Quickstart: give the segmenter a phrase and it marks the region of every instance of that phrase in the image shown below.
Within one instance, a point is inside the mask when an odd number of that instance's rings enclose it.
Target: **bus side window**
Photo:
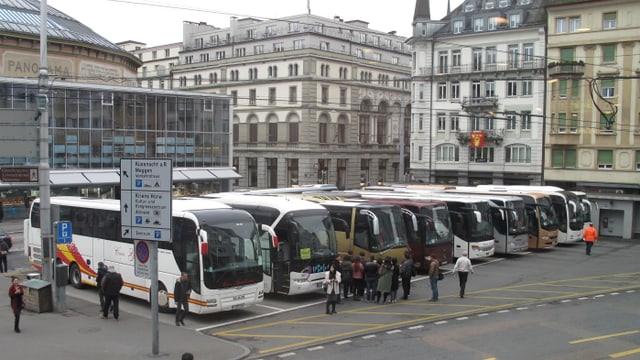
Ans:
[[[354,244],[359,247],[366,249],[369,249],[369,243],[368,238],[369,238],[367,222],[368,218],[363,216],[358,215],[356,218],[355,230],[354,239]]]

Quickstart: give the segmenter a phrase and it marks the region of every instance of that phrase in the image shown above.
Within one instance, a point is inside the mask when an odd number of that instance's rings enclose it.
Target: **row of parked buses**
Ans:
[[[423,267],[424,255],[431,254],[447,264],[467,251],[471,260],[487,257],[496,253],[509,254],[531,249],[545,249],[581,239],[583,224],[591,212],[585,196],[557,188],[496,186],[456,187],[403,186],[399,187],[374,187],[356,191],[334,191],[330,188],[297,188],[214,194],[197,197],[180,197],[173,200],[172,241],[158,244],[158,301],[161,312],[175,307],[171,290],[180,273],[188,272],[193,290],[190,309],[194,313],[208,313],[242,308],[262,301],[265,293],[292,295],[315,292],[321,289],[323,274],[339,255],[364,253],[365,257],[402,259],[405,253],[411,253],[417,267]],[[57,244],[57,262],[68,265],[70,282],[73,287],[96,286],[97,264],[100,260],[121,273],[125,282],[123,294],[147,300],[152,296],[150,280],[135,277],[133,241],[120,236],[120,201],[74,197],[51,197],[51,221],[72,221],[73,235],[71,244]],[[41,267],[40,201],[36,199],[24,224],[25,252],[33,266]]]

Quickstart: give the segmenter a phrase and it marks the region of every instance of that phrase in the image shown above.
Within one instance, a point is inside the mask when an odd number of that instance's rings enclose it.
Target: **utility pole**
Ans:
[[[54,276],[57,248],[53,240],[51,224],[50,187],[49,180],[50,176],[49,159],[49,144],[48,86],[47,47],[47,11],[48,9],[46,0],[41,0],[40,17],[40,54],[39,91],[37,101],[40,122],[39,131],[39,178],[40,212],[41,244],[42,279],[51,283],[53,307],[55,311],[59,311],[58,304],[55,296],[59,293]]]

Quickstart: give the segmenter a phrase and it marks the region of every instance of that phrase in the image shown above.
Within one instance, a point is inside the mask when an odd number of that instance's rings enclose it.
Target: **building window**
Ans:
[[[460,99],[460,83],[458,82],[456,82],[451,84],[451,99]]]
[[[517,28],[520,26],[521,22],[521,15],[519,14],[512,14],[510,15],[509,16],[509,27],[512,28]]]
[[[420,112],[419,117],[418,129],[422,131],[423,129],[423,114],[421,113]]]
[[[299,139],[299,134],[298,136],[299,130],[299,123],[295,122],[290,122],[289,125],[289,142],[292,143],[298,143]]]
[[[448,52],[444,51],[439,53],[439,58],[438,71],[441,75],[442,74],[448,73]]]
[[[452,115],[450,121],[451,121],[450,128],[451,131],[459,131],[459,116],[457,115]]]
[[[327,86],[322,86],[321,89],[321,103],[324,104],[328,104],[329,102],[329,87]]]
[[[216,51],[216,60],[222,60],[226,58],[226,52],[224,51]]]
[[[258,124],[256,123],[250,123],[249,126],[249,142],[252,143],[257,143],[258,139]]]
[[[336,137],[337,143],[341,144],[345,144],[346,142],[346,124],[342,123],[338,123],[337,126],[337,130]]]
[[[446,129],[446,115],[443,113],[439,113],[437,114],[438,122],[438,126],[437,130],[440,131],[445,131]]]
[[[507,95],[508,97],[512,97],[517,96],[517,81],[513,80],[507,80]]]
[[[556,33],[566,33],[567,31],[567,19],[565,18],[556,18]]]
[[[531,113],[528,111],[522,111],[521,114],[521,129],[524,130],[531,130]]]
[[[276,105],[276,88],[274,87],[270,87],[269,90],[268,104],[271,105]]]
[[[289,25],[289,31],[292,32],[296,32],[300,30],[300,24],[296,22],[290,22]]]
[[[491,97],[495,97],[495,83],[492,79],[491,81],[486,81],[485,84],[485,96],[491,98]]]
[[[581,30],[581,21],[580,17],[572,17],[570,18],[569,19],[569,32],[577,32]]]
[[[359,143],[362,144],[369,144],[369,132],[370,134],[369,116],[361,116],[359,120]]]
[[[523,45],[523,59],[521,59],[525,62],[533,62],[534,60],[534,47],[533,43],[526,43],[524,44]]]
[[[471,125],[470,127],[472,131],[476,131],[481,130],[481,123],[482,117],[478,116],[472,116],[470,119]]]
[[[558,128],[557,126],[558,133],[565,133],[566,131],[566,113],[558,113]]]
[[[465,5],[464,10],[466,12],[472,12],[474,9],[474,5],[473,3],[469,3]]]
[[[495,5],[493,1],[491,0],[487,0],[485,4],[485,9],[493,9]]]
[[[272,36],[277,34],[276,27],[275,25],[270,25],[265,28],[265,35],[268,36]]]
[[[499,2],[498,3],[500,8],[503,8],[509,6],[510,0],[499,0]]]
[[[419,146],[418,149],[418,160],[421,161],[423,160],[423,155],[424,149],[423,151],[423,146]]]
[[[552,149],[552,168],[576,168],[576,149]]]
[[[249,187],[257,187],[258,185],[258,163],[257,158],[247,158],[247,179],[248,183],[247,183]]]
[[[232,105],[237,106],[238,104],[238,94],[236,90],[232,90],[231,93],[232,101]]]
[[[446,145],[440,145],[436,147],[436,161],[451,162],[455,162],[459,161],[459,148],[454,145],[444,144]]]
[[[611,170],[613,167],[613,150],[598,150],[598,169]]]
[[[278,42],[273,44],[273,51],[276,52],[280,52],[284,51],[284,43],[282,42]]]
[[[400,60],[401,59],[397,56],[392,56],[392,64],[397,65],[399,64]]]
[[[486,50],[486,62],[488,65],[491,64],[493,65],[496,64],[497,60],[497,51],[496,47],[492,47],[487,47]]]
[[[500,23],[501,19],[500,17],[491,17],[488,19],[487,30],[492,31],[497,29]]]
[[[319,143],[324,144],[328,143],[327,142],[327,123],[325,122],[321,122],[320,124],[319,122],[318,135]]]
[[[469,147],[469,162],[489,162],[494,163],[494,147],[485,147],[475,148]]]
[[[438,98],[439,100],[443,100],[447,99],[447,83],[443,82],[439,82],[441,83],[438,83]]]
[[[454,50],[456,51],[452,51],[452,67],[460,67],[461,65],[461,54],[460,50]]]
[[[531,80],[524,80],[522,83],[522,95],[525,96],[532,96],[533,94],[533,81]]]
[[[272,122],[268,124],[268,141],[271,143],[276,143],[278,140],[278,123],[276,122]]]
[[[255,45],[254,48],[254,54],[258,55],[259,54],[263,54],[264,52],[264,45]]]
[[[569,131],[572,133],[577,133],[579,120],[578,118],[578,114],[576,113],[572,113],[571,116],[569,127]]]
[[[473,81],[472,84],[471,91],[472,89],[471,98],[473,99],[477,99],[481,97],[481,85],[480,81]]]
[[[524,145],[513,145],[505,147],[505,163],[531,163],[531,147]]]
[[[170,49],[165,49],[165,57],[170,57]]]
[[[508,48],[508,64],[510,68],[519,68],[519,45],[509,45]]]
[[[464,30],[464,21],[462,20],[457,20],[453,22],[453,33],[455,34],[459,34],[463,32]]]
[[[472,63],[473,61],[472,70],[475,71],[481,71],[482,69],[482,49],[480,48],[474,48],[472,51]]]
[[[304,44],[304,40],[302,39],[298,39],[300,40],[294,40],[293,44],[294,50],[298,50],[303,49],[305,48]]]
[[[365,57],[364,56],[364,53],[362,49],[356,49],[356,57],[361,58]]]
[[[613,79],[604,79],[603,78],[601,88],[602,86],[602,92],[601,90],[602,97],[607,98],[611,98],[615,97],[615,80]]]
[[[329,50],[330,43],[325,41],[321,41],[320,44],[320,50],[327,51]]]
[[[473,20],[474,26],[474,32],[480,32],[484,30],[484,19],[482,18],[477,18]]]
[[[603,16],[603,28],[606,29],[615,29],[616,27],[616,21],[617,15],[614,11],[610,13],[604,13]]]
[[[235,51],[235,57],[241,57],[246,56],[246,49],[244,48],[236,48]]]
[[[516,128],[516,115],[512,113],[510,113],[506,115],[506,129],[509,130],[515,130]]]
[[[560,79],[558,82],[558,86],[559,92],[558,90],[558,95],[560,99],[565,99],[567,96],[567,79]]]
[[[277,78],[277,66],[269,66],[268,69],[268,77],[271,78]]]
[[[640,170],[640,150],[637,150],[636,153],[636,170]]]
[[[249,92],[249,105],[255,106],[256,104],[256,89],[250,89]]]
[[[602,45],[603,61],[603,62],[608,63],[615,62],[616,54],[616,45],[614,44],[604,44],[606,45]]]
[[[292,104],[298,103],[297,102],[297,87],[295,86],[290,86],[289,89],[289,103]]]
[[[612,127],[615,122],[615,115],[611,114],[600,114],[600,132],[603,133],[611,133],[612,131]]]

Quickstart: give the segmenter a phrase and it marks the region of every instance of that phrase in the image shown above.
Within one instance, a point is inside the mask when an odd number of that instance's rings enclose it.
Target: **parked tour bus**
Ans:
[[[522,198],[505,194],[486,194],[465,190],[462,188],[458,188],[445,191],[448,194],[463,196],[475,197],[488,200],[491,206],[492,218],[492,222],[494,227],[495,249],[495,253],[509,254],[521,252],[528,250],[529,244],[528,226],[525,204]]]
[[[293,197],[284,197],[272,195],[260,195],[224,193],[205,195],[207,198],[222,202],[234,208],[246,210],[261,224],[267,224],[274,229],[277,239],[277,243],[268,240],[268,236],[261,237],[261,247],[263,264],[265,293],[292,295],[315,292],[321,289],[325,272],[337,257],[336,236],[329,211],[316,203]]]
[[[586,193],[581,191],[570,191],[578,197],[582,210],[583,230],[588,227],[589,223],[593,223],[594,225],[598,224],[596,217],[598,209],[597,203],[589,200]]]
[[[364,253],[367,260],[372,256],[376,258],[396,258],[401,261],[405,253],[410,251],[401,208],[390,204],[376,204],[358,199],[333,200],[331,195],[322,196],[317,194],[311,195],[307,194],[304,198],[316,201],[330,212],[334,222],[339,254],[344,255],[350,252],[355,256]],[[417,223],[414,218],[411,222],[416,225],[413,230],[417,232]]]
[[[262,271],[259,261],[259,246],[258,229],[254,220],[249,213],[222,204],[200,199],[173,199],[172,241],[158,243],[158,303],[160,312],[176,307],[172,297],[173,285],[182,272],[188,272],[192,290],[189,311],[196,313],[210,313],[241,308],[263,301],[263,287]],[[72,243],[58,244],[56,257],[58,262],[68,265],[70,284],[78,289],[86,285],[96,286],[97,266],[101,260],[107,266],[112,266],[122,275],[124,282],[122,294],[150,301],[150,280],[135,276],[133,240],[121,238],[121,209],[119,200],[92,199],[77,197],[50,197],[52,226],[56,221],[70,221],[72,225]],[[25,250],[31,263],[37,268],[42,268],[42,256],[40,222],[40,200],[36,199],[32,204],[29,218],[24,221]]]
[[[382,196],[378,198],[368,195],[367,200],[377,203],[383,203],[395,205],[412,212],[417,220],[417,225],[418,231],[413,231],[410,217],[405,216],[405,229],[407,232],[408,242],[411,249],[412,259],[417,268],[424,271],[424,259],[426,255],[430,254],[435,256],[439,260],[441,264],[447,264],[452,262],[453,252],[453,233],[450,220],[449,213],[446,202],[434,200],[406,199],[391,198]]]
[[[461,190],[482,193],[506,194],[522,198],[525,204],[527,215],[527,221],[529,240],[528,249],[548,249],[553,248],[557,244],[558,232],[558,221],[552,203],[550,195],[541,193],[518,191],[489,191],[473,187],[456,187]]]
[[[582,232],[584,224],[584,214],[583,209],[576,194],[570,191],[566,191],[559,187],[547,186],[504,185],[478,185],[478,187],[486,190],[535,192],[548,194],[551,198],[554,209],[558,219],[559,230],[558,233],[558,243],[574,243],[582,240]]]
[[[437,193],[426,191],[422,193],[411,191],[401,188],[388,188],[392,191],[381,191],[377,189],[365,189],[361,192],[362,198],[385,196],[411,200],[429,200],[444,201],[447,205],[453,231],[453,258],[462,256],[463,251],[467,251],[470,259],[482,258],[492,256],[495,251],[494,233],[491,218],[490,206],[487,200],[466,198],[451,196],[444,193]]]

